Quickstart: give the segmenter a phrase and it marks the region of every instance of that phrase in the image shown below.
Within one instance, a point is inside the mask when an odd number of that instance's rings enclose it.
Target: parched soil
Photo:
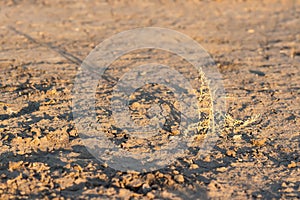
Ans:
[[[214,1],[117,1],[3,0],[0,4],[0,184],[0,199],[194,199],[300,199],[300,193],[300,31],[300,2],[296,0],[236,1],[225,0]],[[96,159],[85,147],[80,137],[73,120],[72,108],[73,88],[76,75],[83,60],[96,45],[115,34],[130,29],[149,26],[173,29],[189,36],[202,45],[213,58],[223,78],[226,101],[226,110],[225,121],[216,144],[209,154],[203,157],[181,158],[161,169],[150,172],[119,171]],[[105,85],[99,84],[95,101],[99,121],[104,120],[109,130],[106,135],[121,148],[129,151],[134,147],[146,152],[143,140],[132,141],[129,135],[119,132],[117,125],[110,122],[110,110],[104,100],[110,99],[110,84],[114,84],[122,75],[123,70],[141,61],[146,62],[153,58],[175,67],[180,65],[183,73],[188,73],[182,59],[174,58],[167,53],[144,51],[123,56],[110,67]],[[156,140],[149,142],[153,151],[160,149],[160,143],[167,143],[169,136],[176,136],[180,109],[177,109],[176,99],[163,86],[149,85],[133,94],[129,108],[137,124],[142,125],[149,121],[147,110],[160,99],[170,100],[161,102],[163,112],[171,112],[166,119],[165,126]],[[210,113],[208,109],[201,122],[199,137],[204,137]],[[208,90],[197,93],[202,107],[211,106],[206,94]],[[151,100],[144,96],[143,89],[154,95]]]

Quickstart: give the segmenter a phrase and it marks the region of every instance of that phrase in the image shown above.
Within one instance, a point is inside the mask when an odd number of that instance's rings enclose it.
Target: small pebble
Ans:
[[[198,169],[200,167],[196,164],[191,164],[190,167],[192,169]]]
[[[174,169],[173,174],[178,175],[179,173],[176,169],[175,171]]]
[[[226,153],[227,156],[236,157],[236,152],[233,150],[227,150]]]
[[[227,169],[226,167],[219,167],[221,168],[217,168],[216,171],[220,172],[224,172],[228,170]]]
[[[177,175],[173,178],[179,183],[183,183],[184,181],[184,179],[183,175]]]
[[[234,135],[233,138],[235,140],[241,140],[242,136],[243,135]]]
[[[267,140],[268,139],[265,138],[261,139],[253,140],[252,143],[254,146],[263,146]]]
[[[283,187],[287,187],[287,185],[284,181],[281,185]]]
[[[290,164],[288,164],[288,168],[294,168],[298,165],[293,161],[292,160]]]

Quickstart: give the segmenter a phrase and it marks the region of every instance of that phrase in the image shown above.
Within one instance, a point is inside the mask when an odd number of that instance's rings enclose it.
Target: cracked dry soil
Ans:
[[[300,160],[299,151],[300,133],[299,129],[300,121],[300,2],[296,0],[236,1],[116,1],[4,0],[0,2],[0,181],[0,199],[183,199],[300,199]],[[226,91],[227,110],[226,121],[217,143],[209,155],[203,158],[179,159],[173,164],[159,170],[143,173],[117,171],[98,161],[86,150],[76,130],[72,116],[72,91],[75,77],[81,62],[96,45],[113,34],[133,28],[146,26],[165,27],[184,33],[200,43],[213,57],[224,79],[224,87]],[[145,123],[145,111],[149,106],[146,101],[140,102],[144,97],[138,90],[130,106],[134,118],[141,124]],[[106,87],[113,83],[123,67],[136,63],[135,54],[129,54],[119,59],[110,69]],[[99,88],[97,93],[99,118],[108,119],[105,123],[109,124],[109,109],[99,103],[101,99],[107,99],[109,93],[101,94],[108,88]],[[120,148],[131,149],[136,143],[126,142],[123,135],[112,129],[108,136],[120,144]],[[176,119],[178,112],[174,110],[162,135],[176,135]],[[182,60],[162,52],[156,59],[174,61],[170,65],[178,65]],[[163,105],[166,112],[176,108],[176,99],[169,99],[171,103]],[[141,60],[146,61],[153,58],[146,51],[139,54]],[[154,145],[154,150],[159,149],[159,141],[163,141],[167,138],[159,138]],[[163,92],[155,98],[165,97],[167,92]],[[209,105],[204,96],[202,103]]]

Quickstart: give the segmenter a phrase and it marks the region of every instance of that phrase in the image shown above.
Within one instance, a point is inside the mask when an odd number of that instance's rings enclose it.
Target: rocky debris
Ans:
[[[180,175],[175,175],[174,178],[178,183],[183,183],[184,181],[184,176],[179,174]]]
[[[220,167],[215,170],[218,172],[224,172],[228,170],[226,167]]]
[[[238,134],[240,135],[234,135],[233,138],[235,141],[241,140],[242,139],[242,135]]]
[[[55,146],[67,146],[69,143],[69,134],[67,132],[67,128],[63,128],[63,129],[53,131],[47,134],[47,138],[49,142]]]
[[[288,168],[295,168],[297,166],[296,162],[292,161],[290,162],[292,163],[288,164]]]
[[[24,162],[23,161],[13,162],[10,161],[9,164],[8,170],[12,172],[15,170],[20,168]]]
[[[191,164],[190,167],[190,169],[198,169],[200,167],[196,164]]]
[[[236,152],[233,150],[227,150],[226,153],[227,156],[236,157]]]
[[[255,146],[262,146],[266,143],[267,139],[268,138],[264,138],[262,139],[257,139],[252,141],[252,144]]]

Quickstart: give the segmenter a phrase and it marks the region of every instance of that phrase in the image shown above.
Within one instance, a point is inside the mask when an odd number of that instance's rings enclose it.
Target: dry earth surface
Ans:
[[[0,199],[7,199],[137,199],[273,199],[300,199],[300,158],[299,154],[300,140],[300,1],[295,0],[277,1],[150,1],[117,1],[1,0],[0,5],[0,175]],[[76,74],[81,62],[97,44],[116,33],[134,28],[147,26],[164,27],[179,31],[189,36],[201,44],[213,57],[224,79],[224,87],[226,91],[227,111],[226,122],[219,139],[210,154],[203,158],[181,159],[163,169],[145,173],[123,172],[115,170],[97,160],[86,150],[76,130],[72,115],[72,91]],[[120,58],[109,71],[112,83],[121,75],[118,66],[130,66],[136,53]],[[145,119],[140,117],[142,104],[134,100],[130,107],[142,124]],[[121,148],[131,148],[132,144],[122,140],[124,135],[115,135],[112,129],[108,136],[120,140]],[[138,54],[142,59],[147,60],[147,51]],[[162,53],[161,60],[168,59],[173,56]],[[100,88],[98,99],[105,98],[100,93],[107,88]],[[165,129],[166,134],[177,134],[171,129]],[[110,110],[99,110],[99,119],[103,113]],[[169,64],[176,66],[176,62]]]

